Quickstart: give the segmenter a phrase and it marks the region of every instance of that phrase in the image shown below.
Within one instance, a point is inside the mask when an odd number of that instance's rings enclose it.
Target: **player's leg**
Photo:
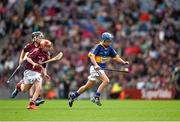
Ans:
[[[32,84],[21,84],[21,88],[20,86],[21,92],[25,93],[25,92],[29,91],[29,90],[32,86]]]
[[[23,80],[22,80],[18,83],[17,84],[15,90],[12,92],[11,97],[11,98],[15,98],[19,92],[26,92],[31,88],[32,84],[24,84]]]
[[[77,93],[78,96],[75,97],[77,97],[84,92],[89,89],[90,89],[95,85],[96,81],[92,81],[88,80],[88,82],[83,86],[78,89],[76,93]]]
[[[31,89],[29,91],[29,96],[30,100],[31,100],[35,90],[34,85],[32,85]]]
[[[103,74],[99,77],[98,78],[101,82],[102,80],[102,82],[98,88],[97,91],[97,93],[101,94],[102,93],[104,89],[107,85],[109,83],[109,79],[105,73],[101,73]],[[96,95],[97,97],[101,95]]]
[[[69,94],[69,106],[72,107],[74,100],[81,94],[87,90],[90,89],[95,85],[96,81],[91,81],[89,80],[85,85],[81,87],[75,92]]]
[[[37,80],[34,82],[35,91],[29,104],[27,108],[30,109],[37,109],[36,105],[35,104],[36,99],[39,97],[42,87],[42,82]]]
[[[69,97],[69,105],[71,108],[75,99],[76,98],[81,94],[86,91],[86,90],[91,88],[95,85],[96,81],[98,81],[97,77],[100,75],[96,72],[98,71],[95,71],[94,67],[92,65],[90,68],[90,74],[88,78],[88,82],[83,86],[79,88],[79,90],[75,92],[70,94]]]
[[[40,97],[42,96],[40,95],[39,95],[35,102],[35,105],[38,106],[44,103],[46,101]],[[29,91],[29,95],[30,101],[32,99],[35,89],[34,84]]]
[[[23,91],[21,89],[21,85],[24,84],[32,84],[31,75],[29,72],[29,70],[25,70],[23,74],[24,75],[23,80],[22,80],[19,82],[17,84],[14,91],[12,92],[11,97],[11,98],[15,98],[20,91]],[[25,89],[24,88],[24,90],[25,90]]]
[[[100,96],[104,89],[107,85],[109,83],[109,79],[105,73],[103,72],[100,74],[102,75],[97,78],[101,81],[102,81],[102,82],[98,88],[96,93],[94,97],[93,97],[91,101],[96,104],[100,106],[102,105],[100,101]]]
[[[14,90],[11,94],[11,98],[15,98],[17,95],[21,90],[21,84],[23,84],[23,80],[19,81],[16,85]]]

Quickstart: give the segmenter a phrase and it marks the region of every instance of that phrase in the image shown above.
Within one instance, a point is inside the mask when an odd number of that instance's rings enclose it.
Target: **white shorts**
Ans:
[[[33,71],[29,70],[25,70],[24,73],[24,77],[23,78],[24,84],[32,84],[36,81],[42,82],[43,79],[40,73],[38,72]]]
[[[99,71],[98,73],[92,65],[90,68],[90,75],[88,76],[88,80],[93,81],[99,81],[97,77],[98,77],[102,74],[105,74],[104,70],[99,70]]]

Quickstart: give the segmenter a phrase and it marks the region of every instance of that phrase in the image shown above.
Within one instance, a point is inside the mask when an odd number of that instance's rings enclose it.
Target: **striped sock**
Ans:
[[[77,98],[80,94],[76,91],[76,93],[75,91],[72,97],[73,99]]]
[[[99,98],[101,94],[98,92],[96,92],[95,97],[95,98]]]

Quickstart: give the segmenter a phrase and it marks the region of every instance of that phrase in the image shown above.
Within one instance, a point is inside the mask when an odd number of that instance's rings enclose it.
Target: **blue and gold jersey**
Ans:
[[[102,69],[106,67],[106,63],[110,61],[111,58],[115,58],[117,54],[117,52],[110,46],[107,48],[103,47],[101,44],[97,44],[89,53],[88,56],[91,57],[89,56],[95,55],[95,59],[97,63]]]

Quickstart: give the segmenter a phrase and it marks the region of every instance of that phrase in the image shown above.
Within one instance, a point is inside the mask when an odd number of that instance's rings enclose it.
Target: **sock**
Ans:
[[[77,98],[79,95],[80,95],[77,91],[74,93]]]
[[[96,91],[95,98],[99,98],[100,97],[100,93],[98,92],[97,93]]]
[[[19,82],[16,86],[16,89],[19,91],[21,91],[21,84],[23,83]]]
[[[72,97],[73,99],[77,98],[80,94],[76,91],[73,95]]]

